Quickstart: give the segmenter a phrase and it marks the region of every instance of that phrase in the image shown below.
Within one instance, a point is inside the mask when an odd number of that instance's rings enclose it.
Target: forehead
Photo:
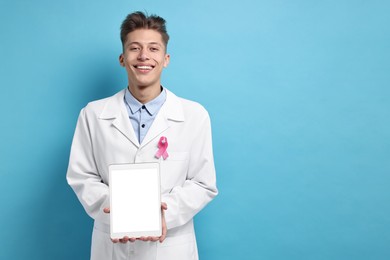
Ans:
[[[125,45],[132,44],[132,43],[147,44],[156,43],[161,45],[164,46],[162,36],[158,31],[150,29],[137,29],[137,30],[130,32],[127,36]]]

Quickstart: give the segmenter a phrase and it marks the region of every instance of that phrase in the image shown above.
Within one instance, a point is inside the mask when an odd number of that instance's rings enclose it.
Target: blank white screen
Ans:
[[[157,169],[132,169],[130,170],[113,170],[110,183],[111,189],[111,199],[112,229],[113,233],[150,231],[159,229],[159,224],[161,216],[160,209],[159,195],[158,193],[159,189],[158,174]]]

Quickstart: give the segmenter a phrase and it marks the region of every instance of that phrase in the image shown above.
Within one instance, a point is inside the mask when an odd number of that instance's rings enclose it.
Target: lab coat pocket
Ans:
[[[170,152],[168,158],[166,160],[167,162],[172,161],[186,161],[188,158],[188,152]]]
[[[165,160],[160,160],[161,182],[162,194],[169,193],[172,188],[176,186],[182,186],[182,185],[186,179],[187,175],[189,161],[188,152],[169,152],[169,157]]]
[[[197,252],[195,238],[193,232],[188,234],[180,235],[179,236],[167,237],[162,244],[158,243],[157,248],[157,259],[167,259],[193,260],[197,259]]]

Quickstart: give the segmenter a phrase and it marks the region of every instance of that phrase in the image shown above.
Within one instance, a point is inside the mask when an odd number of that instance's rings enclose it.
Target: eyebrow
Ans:
[[[157,42],[149,42],[145,44],[150,45],[156,45],[163,46],[161,43]],[[126,46],[132,45],[133,44],[142,45],[142,43],[138,42],[134,41],[136,42],[129,42]]]

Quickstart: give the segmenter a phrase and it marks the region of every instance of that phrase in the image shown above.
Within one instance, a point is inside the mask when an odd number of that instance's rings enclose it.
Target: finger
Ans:
[[[110,209],[111,208],[107,207],[103,209],[103,212],[106,213],[110,213]]]
[[[118,243],[119,241],[119,239],[111,239],[113,243]]]
[[[143,236],[138,239],[142,241],[147,241],[147,238]]]
[[[126,236],[118,241],[122,242],[120,243],[127,243],[129,239],[130,238]]]
[[[151,237],[150,241],[154,242],[159,241],[160,238],[158,237]]]
[[[158,239],[161,244],[165,239],[166,237],[166,232],[162,234],[162,237],[161,235],[159,239]]]
[[[160,244],[161,243],[165,240],[167,232],[167,229],[165,221],[164,220],[162,227],[162,234],[159,239]]]
[[[136,238],[132,237],[133,238],[129,238],[129,242],[135,242],[136,240]]]
[[[167,204],[164,202],[162,202],[161,205],[161,209],[166,210],[167,210]]]
[[[165,240],[167,233],[167,226],[165,220],[164,211],[162,211],[162,234],[159,239],[160,244],[161,243]]]

